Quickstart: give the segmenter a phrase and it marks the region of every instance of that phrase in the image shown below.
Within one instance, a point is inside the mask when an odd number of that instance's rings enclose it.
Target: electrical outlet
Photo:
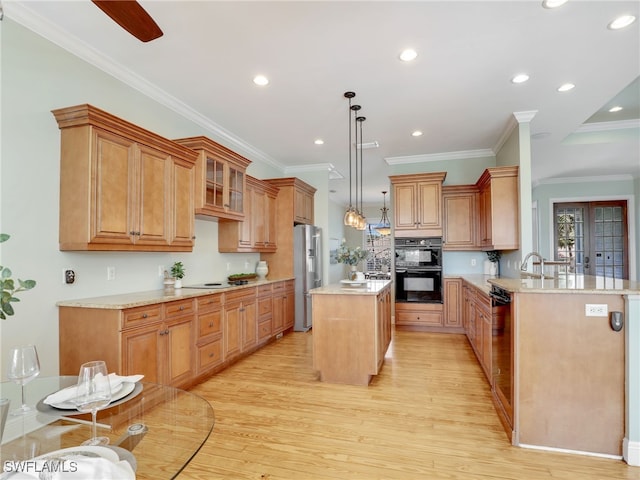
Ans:
[[[229,262],[226,263],[226,269],[228,273],[231,269],[231,263]]]
[[[159,265],[158,268],[158,276],[162,278],[164,277],[164,273],[165,269],[164,265]]]
[[[75,280],[76,276],[76,275],[73,269],[67,268],[63,270],[63,275],[62,280],[64,284],[73,284]]]
[[[471,265],[472,267],[476,266],[476,260],[477,259],[473,258],[471,260]]]
[[[115,267],[111,266],[107,267],[107,279],[108,281],[115,280],[116,274]]]
[[[585,304],[585,315],[593,317],[608,317],[608,304]]]

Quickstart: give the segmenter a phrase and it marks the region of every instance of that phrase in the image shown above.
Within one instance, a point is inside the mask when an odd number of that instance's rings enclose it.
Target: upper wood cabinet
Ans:
[[[61,131],[60,208],[60,250],[127,250],[150,251],[191,251],[193,246],[194,216],[192,196],[193,184],[193,170],[197,154],[191,150],[94,107],[86,104],[52,111]]]
[[[276,230],[277,226],[277,216],[276,199],[278,195],[278,189],[266,182],[247,175],[246,184],[245,219],[241,221],[228,221],[224,219],[219,223],[218,234],[218,251],[223,252],[274,252],[277,248]]]
[[[393,206],[393,212],[394,232],[396,237],[421,236],[442,236],[442,184],[447,172],[403,175],[390,176],[393,194],[392,200]]]
[[[443,186],[442,190],[443,202],[443,250],[479,250],[478,202],[479,190],[477,186],[473,185],[456,185],[454,186]]]
[[[195,190],[195,213],[199,215],[236,220],[243,220],[245,215],[246,183],[246,170],[251,161],[206,137],[200,136],[187,138],[176,139],[175,142],[199,152],[195,170],[196,181]]]
[[[295,177],[269,179],[265,181],[279,189],[276,202],[277,217],[276,222],[276,231],[277,251],[273,253],[264,253],[260,258],[268,262],[270,278],[279,278],[290,277],[294,276],[293,259],[293,229],[295,224],[302,223],[313,224],[313,197],[316,191],[314,187]],[[306,196],[305,202],[301,199]],[[307,210],[306,215],[302,208]]]
[[[519,208],[518,185],[518,166],[513,166],[488,168],[483,173],[476,184],[479,190],[480,243],[482,250],[517,250],[519,246]]]

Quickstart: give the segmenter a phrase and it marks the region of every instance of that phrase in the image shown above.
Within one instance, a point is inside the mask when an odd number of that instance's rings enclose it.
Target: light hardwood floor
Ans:
[[[368,387],[319,383],[312,369],[312,333],[293,332],[191,390],[211,401],[216,417],[215,427],[208,441],[178,478],[203,480],[224,479],[300,480],[327,479],[431,479],[498,480],[577,479],[584,480],[629,479],[640,480],[640,467],[629,467],[621,460],[531,450],[511,446],[494,410],[488,385],[464,335],[395,332],[381,372]]]

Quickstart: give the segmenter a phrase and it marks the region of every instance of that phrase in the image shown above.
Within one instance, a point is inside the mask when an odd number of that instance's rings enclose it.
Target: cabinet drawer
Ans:
[[[228,303],[235,301],[245,301],[246,299],[251,300],[255,299],[256,293],[256,287],[250,287],[248,288],[243,288],[225,293],[225,302]]]
[[[194,302],[192,298],[188,300],[184,300],[171,302],[165,304],[165,318],[169,318],[194,313]]]
[[[208,337],[207,336],[221,333],[221,326],[222,310],[218,308],[218,310],[210,312],[203,313],[198,315],[198,338]]]
[[[222,363],[222,339],[219,339],[198,348],[198,357],[197,369],[198,373],[213,367]]]
[[[272,322],[270,317],[269,319],[265,321],[261,321],[258,325],[258,341],[262,340],[271,336],[272,330]]]
[[[160,321],[162,316],[161,312],[162,306],[161,304],[156,304],[124,310],[124,322],[123,327],[126,328]]]
[[[257,288],[257,293],[258,297],[270,296],[272,292],[272,286],[273,285],[270,284],[266,285],[262,285],[258,287]]]
[[[430,326],[443,326],[443,313],[442,304],[425,305],[405,304],[400,304],[396,303],[396,324],[401,325]]]
[[[272,289],[274,294],[279,293],[280,293],[284,290],[285,286],[285,282],[283,281],[281,282],[279,282],[272,284]]]
[[[272,299],[270,295],[268,298],[259,298],[258,301],[258,316],[261,317],[268,315],[272,312]]]
[[[222,294],[216,294],[214,295],[208,295],[197,299],[197,304],[198,312],[203,312],[211,310],[216,308],[220,308],[222,304]]]

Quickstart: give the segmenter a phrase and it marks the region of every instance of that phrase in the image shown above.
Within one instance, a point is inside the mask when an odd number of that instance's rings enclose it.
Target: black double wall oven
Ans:
[[[442,289],[442,237],[408,237],[395,239],[395,278],[396,302],[435,303],[442,303],[443,296]]]

